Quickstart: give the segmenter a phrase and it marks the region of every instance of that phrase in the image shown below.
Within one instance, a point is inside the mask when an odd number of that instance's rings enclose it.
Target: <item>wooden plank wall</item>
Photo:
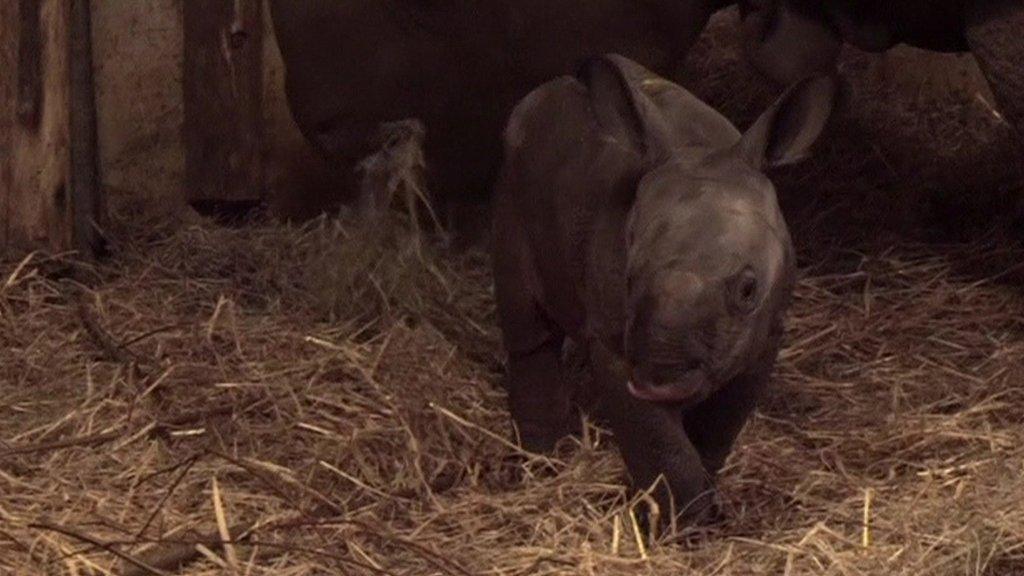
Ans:
[[[70,69],[69,50],[71,3],[64,0],[6,0],[0,3],[0,70],[11,71],[0,76],[0,216],[0,249],[48,247],[55,250],[67,249],[71,244],[69,185],[70,169],[69,129]]]
[[[206,0],[202,2],[185,2],[183,6],[184,36],[184,55],[183,78],[184,108],[185,185],[187,198],[195,207],[204,202],[253,202],[262,199],[263,176],[261,161],[263,46],[262,0]]]
[[[15,77],[10,72],[0,74],[0,255],[4,252],[10,242],[9,217],[10,206],[11,166],[8,160],[11,152],[14,111]],[[16,43],[14,39],[17,31],[17,5],[13,2],[0,2],[0,70],[11,71],[16,69]]]
[[[71,246],[86,256],[96,256],[105,251],[104,240],[101,235],[105,209],[99,162],[97,131],[97,112],[93,68],[91,0],[71,0],[71,13],[69,37],[70,62],[69,125],[70,136],[71,232]]]
[[[304,142],[284,103],[282,67],[263,0],[148,0],[144,3],[105,0],[0,0],[0,257],[10,257],[9,248],[66,250],[74,245],[76,231],[95,232],[93,222],[102,218],[99,190],[106,192],[115,206],[128,204],[174,210],[190,201],[254,203],[268,198],[276,204],[271,209],[284,216],[306,216],[308,199],[331,196],[337,187],[338,175]],[[92,4],[97,118],[73,114],[78,105],[70,105],[72,81],[71,42],[72,7]],[[94,119],[100,125],[102,176],[90,201],[80,202],[71,196],[83,186],[71,183],[73,121],[91,132]],[[37,52],[21,33],[21,16],[35,14],[39,9]],[[21,89],[22,112],[19,120],[19,56],[31,63],[33,53],[38,56],[38,66],[22,66]],[[92,151],[76,156],[84,167],[93,164]],[[94,243],[98,238],[77,237],[78,245]],[[186,29],[200,43],[182,42]],[[25,96],[37,92],[37,108],[23,106],[36,100]],[[37,89],[32,70],[39,71]],[[190,150],[186,180],[186,149]]]

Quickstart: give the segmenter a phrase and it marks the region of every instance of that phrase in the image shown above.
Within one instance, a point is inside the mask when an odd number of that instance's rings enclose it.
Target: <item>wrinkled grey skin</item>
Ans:
[[[707,515],[712,497],[710,477],[720,468],[770,375],[780,342],[783,319],[794,282],[794,250],[771,183],[761,170],[803,159],[829,119],[836,84],[824,76],[796,84],[743,135],[723,117],[680,87],[620,56],[610,55],[588,61],[577,77],[561,77],[538,88],[515,107],[505,132],[505,159],[496,188],[493,225],[494,271],[499,315],[509,362],[510,410],[525,448],[543,452],[578,425],[560,359],[566,337],[585,348],[599,397],[598,415],[612,427],[635,485],[645,490],[664,474],[655,495],[664,510],[683,510],[690,520]]]
[[[270,0],[271,16],[286,70],[286,91],[291,113],[306,139],[345,173],[367,153],[378,123],[417,118],[425,123],[429,188],[456,199],[484,199],[490,190],[500,162],[501,131],[514,104],[535,87],[562,74],[570,74],[582,58],[610,51],[620,52],[663,74],[677,69],[713,12],[728,2],[710,0]]]
[[[930,50],[949,52],[971,52],[988,81],[1001,113],[1016,131],[1024,151],[1024,1],[1015,0],[750,0],[741,3],[741,22],[746,53],[754,65],[777,83],[786,84],[810,74],[829,70],[833,67],[843,41],[867,51],[882,52],[900,43]]]

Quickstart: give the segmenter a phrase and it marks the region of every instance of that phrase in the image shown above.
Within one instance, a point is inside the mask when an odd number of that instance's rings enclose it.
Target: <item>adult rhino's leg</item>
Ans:
[[[994,94],[999,111],[1017,134],[1020,173],[1024,175],[1024,3],[1019,0],[974,0],[968,8],[966,36],[969,45]],[[1024,198],[1018,198],[1017,219],[1024,218]]]
[[[508,357],[508,375],[507,384],[510,410],[523,447],[532,452],[549,452],[559,439],[570,434],[579,421],[572,407],[570,390],[561,366],[561,356],[564,334],[544,314],[538,302],[540,292],[528,243],[513,211],[496,208],[499,218],[495,220],[493,259],[495,286],[498,313]]]
[[[757,373],[741,375],[709,398],[689,411],[684,417],[684,426],[688,436],[700,453],[705,469],[711,474],[718,473],[732,449],[735,441],[763,393],[769,378],[770,371],[766,370]]]
[[[666,523],[673,518],[669,511],[688,522],[702,522],[715,514],[713,485],[701,461],[701,456],[686,434],[677,408],[670,405],[654,403],[637,399],[630,394],[618,371],[611,367],[613,360],[607,357],[607,351],[600,347],[593,347],[589,349],[594,381],[599,397],[596,408],[598,418],[611,427],[635,488],[640,491],[653,488],[652,495],[659,506],[661,522]]]

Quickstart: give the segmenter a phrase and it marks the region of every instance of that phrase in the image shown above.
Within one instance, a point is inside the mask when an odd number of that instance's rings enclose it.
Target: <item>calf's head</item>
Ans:
[[[625,354],[631,373],[630,391],[646,400],[686,403],[696,402],[750,366],[773,355],[792,286],[794,264],[790,237],[776,201],[775,188],[761,170],[796,162],[806,157],[830,117],[836,84],[829,77],[817,77],[797,83],[767,110],[745,134],[689,134],[686,127],[714,125],[706,121],[677,126],[685,114],[666,109],[672,102],[657,104],[643,92],[642,83],[627,73],[628,61],[610,55],[588,62],[584,75],[597,121],[607,136],[637,153],[642,167],[632,197],[625,232],[627,263]],[[682,101],[695,114],[718,114]]]

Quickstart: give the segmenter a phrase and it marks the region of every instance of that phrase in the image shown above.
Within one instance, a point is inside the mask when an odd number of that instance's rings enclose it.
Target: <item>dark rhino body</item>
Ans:
[[[903,0],[896,2],[885,0],[791,0],[793,8],[811,17],[821,18],[831,22],[848,41],[868,51],[887,49],[899,43],[903,43],[930,50],[948,52],[965,51],[969,49],[966,35],[968,12],[977,3],[970,0]]]
[[[531,92],[513,111],[505,135],[505,159],[495,192],[493,247],[497,302],[509,365],[509,405],[522,442],[529,450],[546,451],[578,424],[561,364],[562,345],[567,337],[586,351],[599,398],[597,412],[611,426],[636,486],[645,490],[661,476],[667,481],[654,492],[665,512],[672,503],[695,519],[709,512],[712,477],[724,461],[770,375],[782,333],[782,322],[794,281],[793,248],[772,187],[760,169],[803,159],[829,116],[834,85],[825,78],[799,84],[782,98],[743,136],[728,121],[680,87],[617,55],[589,62],[579,77],[560,77]]]
[[[1015,130],[1024,153],[1024,2],[1017,0],[750,0],[740,3],[746,49],[754,65],[776,81],[783,84],[833,66],[842,42],[847,42],[867,51],[882,52],[900,43],[935,51],[972,53],[989,83],[1001,114]],[[1024,168],[1024,154],[1020,165]]]
[[[423,120],[427,129],[426,150],[432,188],[450,197],[467,198],[486,196],[500,159],[500,133],[510,110],[529,90],[561,74],[569,73],[583,57],[608,51],[620,52],[657,71],[667,73],[678,66],[715,9],[725,2],[708,0],[270,0],[272,18],[287,74],[286,89],[292,115],[308,140],[344,170],[368,151],[368,144],[378,123],[415,117]]]
[[[748,46],[756,56],[761,57],[767,71],[771,73],[772,61],[789,58],[805,65],[812,53],[822,49],[822,45],[811,38],[808,33],[815,25],[839,39],[867,51],[881,52],[900,44],[941,52],[968,52],[981,45],[996,42],[997,28],[1007,32],[1016,30],[1016,34],[1002,36],[998,43],[1009,49],[1018,44],[1024,6],[1016,0],[903,0],[896,2],[877,0],[749,0],[740,2],[741,14],[748,32]],[[795,38],[800,47],[787,49],[783,39],[786,35]],[[774,42],[779,42],[774,55],[770,53]]]

